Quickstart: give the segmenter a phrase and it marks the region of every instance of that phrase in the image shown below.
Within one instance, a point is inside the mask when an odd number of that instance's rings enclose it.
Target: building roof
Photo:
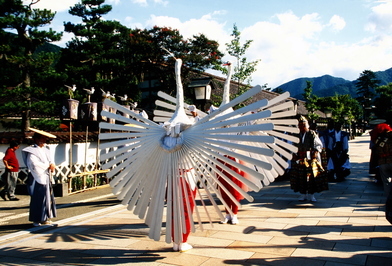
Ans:
[[[48,139],[48,143],[69,143],[72,136],[72,143],[82,143],[86,142],[86,132],[72,132],[72,134],[70,137],[70,132],[49,132],[57,137],[54,139]],[[0,132],[0,144],[9,144],[10,140],[15,140],[21,143],[30,144],[32,141],[33,132],[23,132]],[[98,131],[92,131],[87,133],[87,142],[92,142],[98,140]]]

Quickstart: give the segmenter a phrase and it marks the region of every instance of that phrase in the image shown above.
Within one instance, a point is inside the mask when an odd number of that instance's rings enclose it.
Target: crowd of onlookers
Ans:
[[[290,178],[291,189],[301,194],[299,200],[304,201],[308,200],[312,202],[317,201],[314,194],[328,189],[328,181],[342,181],[351,173],[349,155],[349,146],[350,134],[342,129],[342,124],[329,119],[326,130],[317,130],[317,127],[309,125],[307,118],[300,116],[298,126],[300,131],[299,135],[298,152],[294,154],[288,174]],[[370,133],[371,138],[370,142],[371,156],[369,166],[369,173],[375,176],[377,182],[382,182],[386,198],[386,217],[388,221],[392,223],[392,185],[391,181],[392,175],[392,132],[391,121],[381,120],[377,120],[380,122],[374,126]]]

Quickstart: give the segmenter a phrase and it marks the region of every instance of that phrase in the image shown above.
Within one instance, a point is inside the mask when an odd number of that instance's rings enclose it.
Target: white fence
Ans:
[[[97,142],[90,142],[88,143],[74,143],[72,146],[72,156],[71,153],[71,148],[69,143],[53,144],[48,144],[56,166],[54,177],[56,183],[65,184],[69,184],[69,192],[73,192],[76,190],[72,185],[72,179],[77,178],[82,179],[83,185],[77,185],[83,189],[87,188],[86,179],[91,175],[93,179],[92,187],[103,183],[96,179],[98,178],[102,178],[106,179],[100,168],[99,157],[101,151],[97,150]],[[22,154],[21,150],[27,146],[26,144],[22,144],[16,152],[16,155],[19,161],[20,166],[19,183],[23,183],[27,177],[27,168],[22,159]],[[5,168],[2,160],[9,145],[0,144],[0,175],[4,174]],[[70,158],[72,158],[72,163],[70,162]],[[105,179],[105,183],[109,182]]]

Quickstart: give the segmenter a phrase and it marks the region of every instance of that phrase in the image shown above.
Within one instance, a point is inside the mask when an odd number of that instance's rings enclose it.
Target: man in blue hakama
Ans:
[[[29,193],[31,197],[30,208],[29,221],[32,221],[34,226],[39,226],[43,224],[52,224],[50,219],[56,217],[56,206],[52,188],[51,175],[55,170],[55,166],[49,149],[46,145],[46,140],[49,138],[53,138],[57,137],[44,131],[30,128],[30,130],[35,132],[33,138],[34,144],[22,150],[23,159],[29,171],[29,176],[27,184]]]

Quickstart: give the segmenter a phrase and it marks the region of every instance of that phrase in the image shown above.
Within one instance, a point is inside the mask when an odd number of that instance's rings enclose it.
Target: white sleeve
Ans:
[[[316,135],[314,139],[314,148],[319,152],[321,152],[323,147],[323,144],[319,137]]]
[[[49,167],[49,163],[44,163],[35,155],[30,153],[27,157],[27,166],[36,181],[41,184],[46,184],[47,182],[47,171]]]

